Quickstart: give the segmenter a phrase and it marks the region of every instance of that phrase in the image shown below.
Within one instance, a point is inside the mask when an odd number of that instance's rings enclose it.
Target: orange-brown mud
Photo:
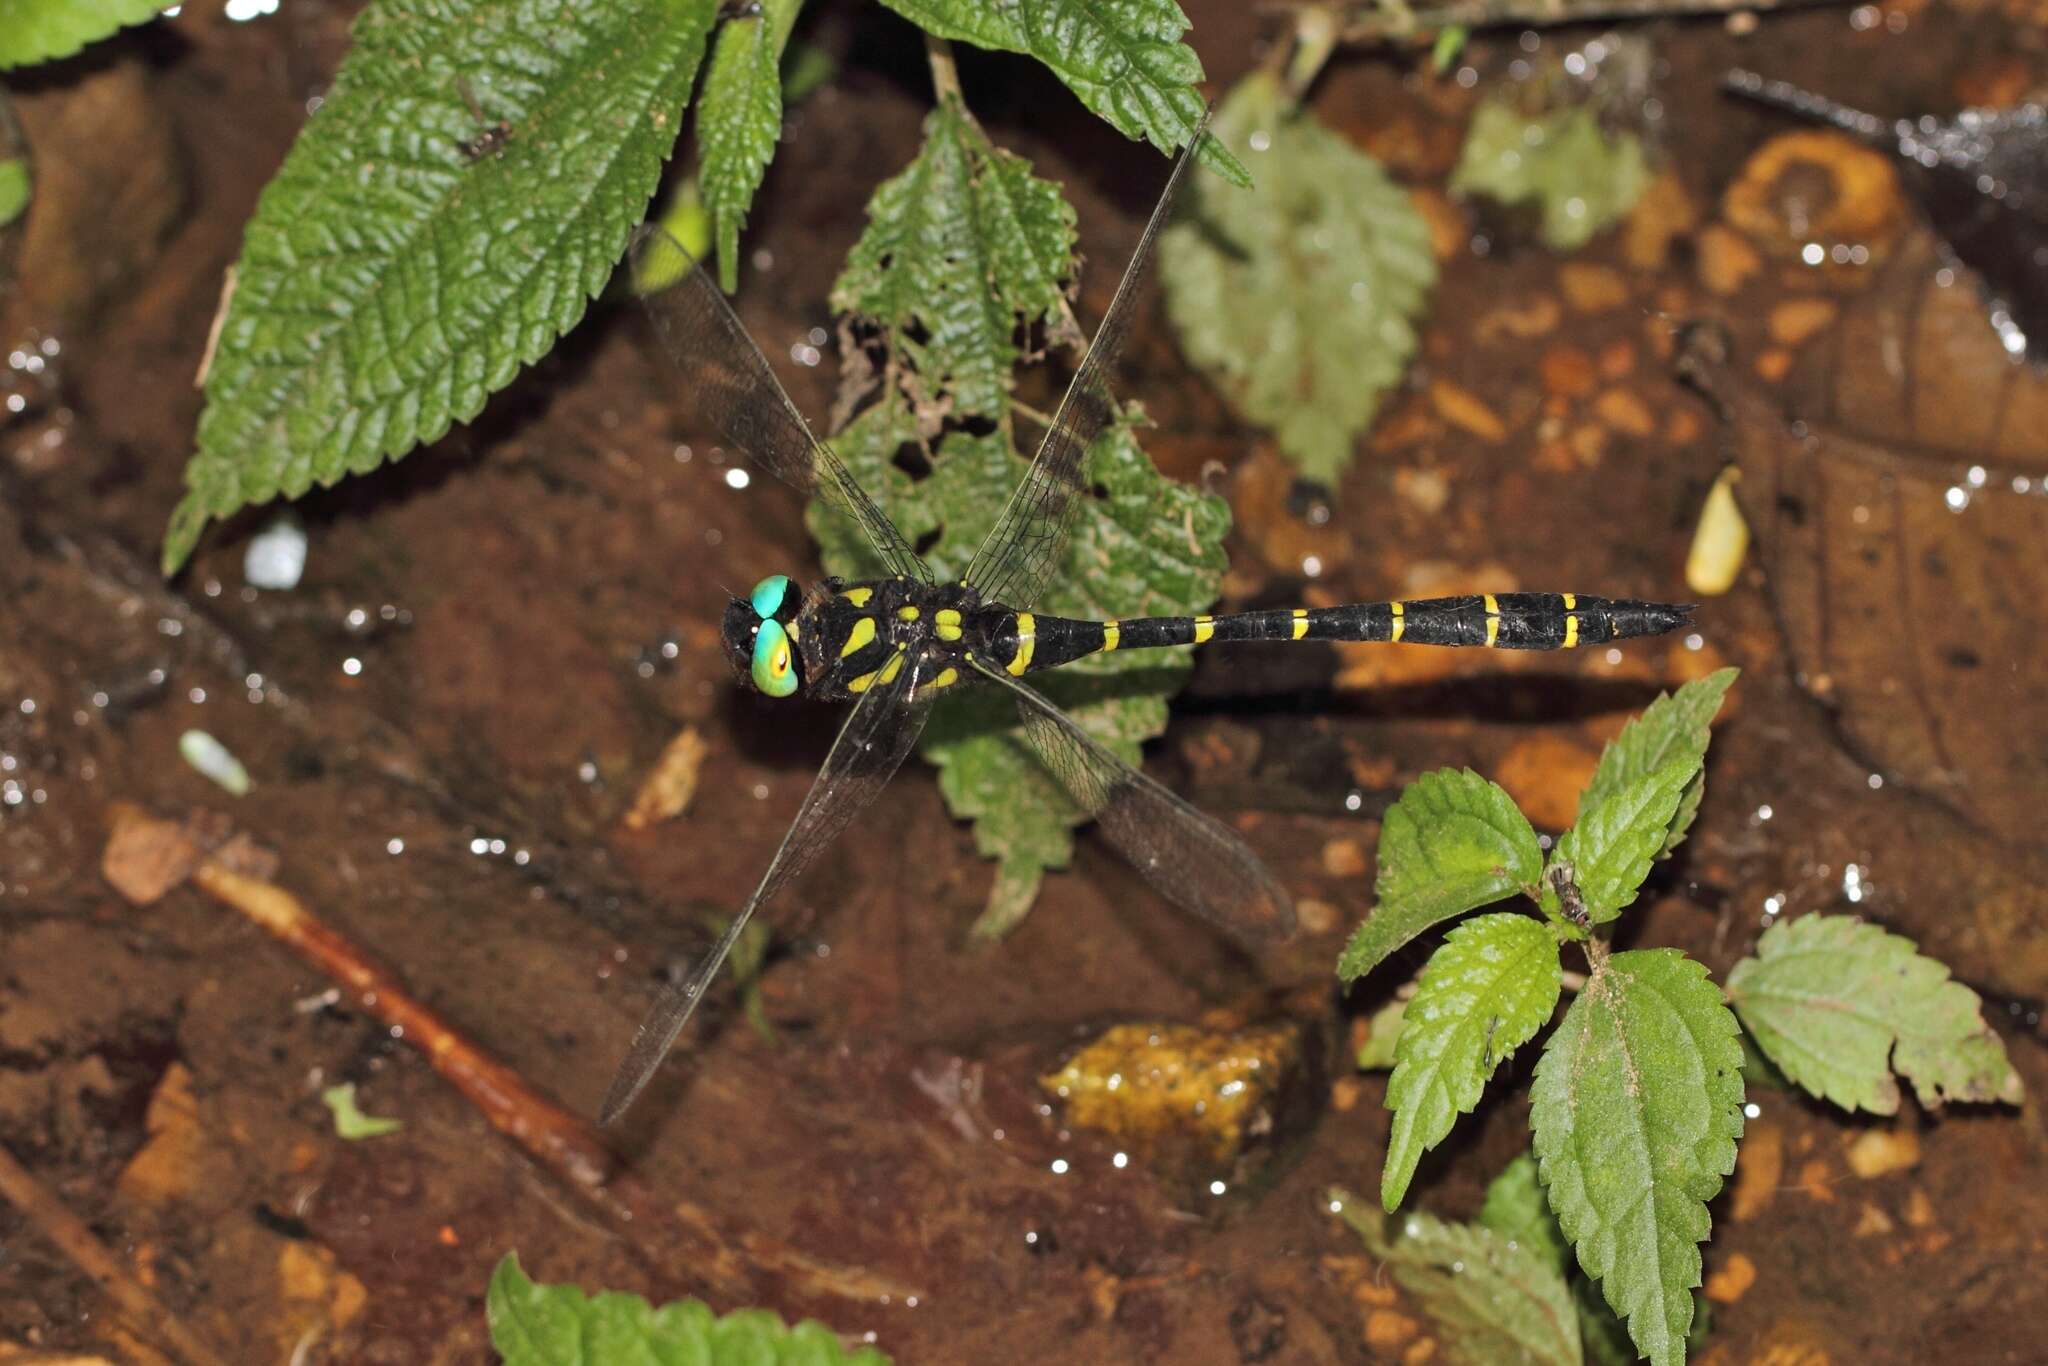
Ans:
[[[295,593],[254,593],[240,567],[260,515],[221,528],[168,586],[151,569],[201,401],[190,383],[241,224],[344,49],[349,6],[290,0],[275,17],[228,24],[212,4],[7,84],[40,158],[39,293],[0,297],[5,351],[56,341],[44,373],[8,372],[28,411],[0,422],[0,1137],[184,1320],[235,1361],[483,1362],[485,1278],[510,1248],[536,1277],[668,1295],[697,1289],[686,1267],[653,1267],[496,1134],[414,1053],[272,940],[190,887],[136,910],[101,879],[110,804],[218,813],[279,856],[277,880],[396,969],[426,1003],[575,1112],[589,1114],[666,964],[695,951],[777,846],[839,719],[828,710],[741,696],[715,642],[726,590],[816,564],[793,494],[767,480],[733,490],[628,312],[606,305],[469,427],[392,468],[305,501],[311,563]],[[1893,585],[1815,623],[1774,598],[1778,585],[1855,584],[1854,534],[1809,535],[1815,505],[1793,496],[1751,513],[1761,539],[1734,591],[1701,607],[1696,636],[1560,657],[1291,650],[1206,656],[1150,766],[1245,833],[1308,907],[1309,933],[1254,962],[1172,913],[1091,837],[1009,942],[966,946],[991,875],[917,763],[772,913],[778,947],[761,984],[779,1046],[763,1042],[724,987],[616,1142],[647,1184],[827,1261],[918,1292],[917,1303],[791,1297],[773,1307],[874,1337],[901,1362],[1413,1361],[1427,1332],[1320,1201],[1330,1184],[1373,1189],[1384,1144],[1383,1075],[1350,1076],[1347,1038],[1421,960],[1419,947],[1342,999],[1331,970],[1344,934],[1369,908],[1376,815],[1422,770],[1471,764],[1558,824],[1600,743],[1659,689],[1729,661],[1745,669],[1714,746],[1703,816],[1623,937],[1683,947],[1723,974],[1773,914],[1855,910],[1914,937],[1981,992],[2034,1097],[2048,1095],[2038,1004],[2048,991],[2042,597],[2012,604],[1983,649],[1952,639],[1961,587],[2041,580],[2042,507],[1900,520],[1925,541],[1883,563]],[[1419,361],[1317,525],[1317,505],[1179,360],[1155,302],[1121,378],[1160,421],[1150,451],[1184,478],[1216,462],[1238,515],[1228,605],[1363,599],[1485,586],[1676,598],[1699,504],[1726,460],[1827,459],[1848,433],[1945,470],[1983,352],[1969,339],[1890,349],[1869,318],[1918,327],[1933,289],[1907,216],[1876,264],[1819,271],[1722,222],[1722,193],[1781,121],[1714,92],[1727,65],[1786,75],[1889,115],[2029,88],[2048,70],[2040,17],[1904,3],[1854,23],[1846,7],[1769,16],[1746,38],[1713,21],[1660,25],[1663,184],[1637,221],[1565,262],[1476,225],[1440,193],[1472,95],[1383,59],[1340,57],[1314,107],[1425,195],[1448,252]],[[1713,1361],[2039,1361],[2048,1152],[2035,1108],[1856,1119],[1784,1092],[1754,1090],[1741,1171],[1715,1206]],[[1239,1022],[1291,1015],[1331,1063],[1276,1155],[1219,1198],[1055,1127],[1034,1081],[1087,1031],[1124,1018],[1194,1021],[1213,1011]],[[876,6],[819,5],[802,33],[840,56],[838,79],[798,108],[753,218],[739,308],[810,413],[828,410],[834,372],[785,362],[825,307],[871,186],[911,157],[928,94],[916,35]],[[1070,187],[1089,260],[1078,312],[1097,319],[1166,166],[1101,126],[1028,62],[961,53],[963,87],[992,132]],[[0,1206],[0,1341],[147,1357],[92,1285],[11,1209]],[[1459,1218],[1525,1141],[1528,1054],[1419,1174],[1413,1200]],[[629,831],[635,788],[685,724],[703,737],[700,783],[686,815]],[[1190,3],[1196,45],[1219,84],[1243,74],[1268,31],[1252,5]],[[1735,425],[1674,375],[1674,323],[1721,322],[1730,358],[1711,378]],[[255,792],[233,800],[176,758],[181,732],[206,728],[248,765]],[[345,1079],[397,1135],[343,1142],[317,1092]],[[1849,1147],[1876,1130],[1912,1164],[1857,1176]],[[1474,42],[1482,90],[1519,54],[1512,32]],[[2036,423],[1999,467],[2048,474]],[[1886,385],[1913,413],[1859,423]],[[1833,427],[1786,436],[1788,408]]]

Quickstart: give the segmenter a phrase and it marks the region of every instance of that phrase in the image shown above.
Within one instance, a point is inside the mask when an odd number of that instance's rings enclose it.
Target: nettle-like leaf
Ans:
[[[28,162],[21,158],[0,159],[0,230],[8,227],[26,211],[31,197],[32,185]]]
[[[707,64],[696,116],[696,134],[699,151],[698,179],[704,203],[712,215],[720,283],[729,292],[737,286],[738,236],[781,134],[783,102],[781,57],[803,0],[760,0],[757,12],[734,17],[722,26]]]
[[[1407,1003],[1405,999],[1397,998],[1382,1007],[1371,1016],[1368,1024],[1369,1032],[1366,1040],[1357,1053],[1355,1064],[1361,1070],[1390,1070],[1396,1065],[1396,1053],[1405,1018]]]
[[[89,44],[109,36],[122,28],[152,19],[176,0],[0,0],[0,70],[7,70],[70,56]]]
[[[1673,817],[1659,853],[1665,856],[1680,843],[1697,813],[1704,787],[1704,759],[1710,740],[1710,724],[1740,671],[1730,666],[1684,685],[1674,694],[1661,694],[1644,712],[1629,721],[1618,736],[1605,747],[1592,781],[1579,798],[1578,810],[1581,816],[1623,787],[1681,758],[1696,757],[1703,765],[1688,786]]]
[[[1599,1280],[1608,1305],[1625,1318],[1636,1347],[1658,1364],[1683,1362],[1702,1264],[1698,1245],[1711,1229],[1706,1206],[1733,1167],[1742,1126],[1739,1027],[1702,966],[1672,949],[1618,953],[1599,965],[1541,1054],[1532,1091],[1535,1148],[1552,1207],[1586,1274]]]
[[[1634,1363],[1639,1357],[1623,1323],[1602,1299],[1597,1284],[1577,1272],[1572,1250],[1549,1205],[1533,1153],[1524,1153],[1512,1161],[1488,1186],[1478,1223],[1517,1245],[1539,1253],[1569,1281],[1585,1356],[1594,1363]],[[1703,1314],[1695,1323],[1693,1342],[1698,1342]]]
[[[848,1350],[831,1330],[812,1320],[789,1326],[776,1314],[762,1309],[740,1309],[718,1316],[703,1302],[688,1298],[655,1308],[640,1296],[609,1292],[588,1297],[578,1286],[537,1284],[525,1275],[515,1254],[507,1254],[496,1267],[487,1290],[486,1313],[492,1344],[507,1366],[620,1366],[624,1363],[690,1363],[694,1366],[769,1366],[774,1363],[809,1366],[888,1366],[889,1358],[873,1347]]]
[[[1385,1102],[1394,1114],[1383,1171],[1382,1204],[1390,1212],[1400,1204],[1423,1153],[1448,1135],[1457,1116],[1472,1110],[1492,1073],[1549,1020],[1561,991],[1559,943],[1544,923],[1519,912],[1502,912],[1474,918],[1454,928],[1426,966],[1417,991],[1405,1010]]]
[[[1200,122],[1206,103],[1195,85],[1203,79],[1202,62],[1180,38],[1191,25],[1175,0],[884,0],[885,4],[935,36],[989,49],[1029,54],[1046,64],[1089,109],[1131,138],[1143,138],[1168,153],[1184,144]],[[1249,173],[1214,134],[1206,135],[1198,154],[1202,162],[1239,186],[1251,185]]]
[[[1701,756],[1687,755],[1621,785],[1596,803],[1582,807],[1578,821],[1554,846],[1548,867],[1569,869],[1591,923],[1613,920],[1631,900],[1665,845],[1672,822],[1690,784],[1700,771]],[[1556,904],[1547,879],[1543,901],[1547,910]]]
[[[1224,502],[1159,475],[1127,427],[1119,424],[1099,439],[1090,454],[1089,481],[1105,495],[1082,501],[1063,569],[1040,607],[1049,613],[1102,619],[1195,612],[1215,598],[1226,562],[1220,546],[1231,521]],[[976,933],[998,936],[1028,913],[1045,870],[1067,865],[1080,812],[1023,742],[1013,704],[992,689],[965,689],[940,701],[921,746],[926,758],[940,766],[940,787],[954,815],[973,821],[979,852],[999,862],[997,880]],[[942,581],[960,576],[1027,466],[1002,434],[947,433],[932,452],[927,476],[915,480],[891,460],[915,435],[915,420],[901,404],[887,399],[857,420],[834,448],[914,543],[936,536],[926,554]],[[1190,665],[1186,648],[1092,656],[1035,682],[1088,732],[1131,763],[1141,762],[1141,741],[1164,732],[1168,695],[1182,684]],[[850,579],[882,572],[856,527],[814,503],[809,516],[827,571]]]
[[[1424,775],[1408,786],[1383,820],[1379,844],[1375,908],[1353,935],[1339,961],[1338,973],[1348,983],[1366,974],[1417,935],[1436,924],[1535,885],[1542,866],[1542,852],[1532,827],[1505,791],[1472,771],[1444,769]]]
[[[1389,1220],[1338,1189],[1328,1196],[1333,1211],[1343,1218],[1436,1326],[1447,1358],[1454,1363],[1484,1366],[1515,1362],[1549,1366],[1580,1366],[1582,1355],[1577,1313],[1565,1275],[1545,1252],[1522,1245],[1483,1226],[1446,1222],[1416,1211]]]
[[[1510,207],[1529,205],[1537,212],[1541,239],[1555,251],[1575,251],[1630,210],[1651,180],[1640,138],[1627,131],[1605,135],[1593,110],[1581,105],[1546,115],[1526,116],[1509,100],[1495,99],[1482,104],[1476,112],[1449,188],[1458,195],[1482,195]]]
[[[607,282],[671,152],[718,0],[595,0],[567,7],[552,0],[384,0],[363,11],[333,88],[266,189],[249,224],[213,360],[184,498],[171,519],[162,560],[168,573],[184,562],[208,519],[376,468],[476,415],[489,395],[550,349]],[[479,151],[479,137],[496,130],[495,147]]]
[[[944,404],[955,414],[994,417],[1005,411],[1019,352],[1016,340],[1020,316],[1027,324],[1048,320],[1059,306],[1072,263],[1075,216],[1056,185],[1033,176],[1027,161],[995,147],[956,100],[947,99],[926,119],[924,147],[907,169],[878,188],[868,207],[869,223],[833,289],[832,304],[883,328],[885,346],[908,367],[896,376],[920,411],[932,412]]]
[[[1245,79],[1223,102],[1214,125],[1220,137],[1250,150],[1259,185],[1249,192],[1197,182],[1189,217],[1165,233],[1160,244],[1162,284],[1182,347],[1246,419],[1272,430],[1281,450],[1311,478],[1333,483],[1353,459],[1357,439],[1371,425],[1383,394],[1399,381],[1418,343],[1414,323],[1436,278],[1427,225],[1406,194],[1373,160],[1291,101],[1274,73],[1259,72]]]
[[[1901,1102],[1894,1071],[1911,1080],[1922,1104],[1933,1106],[1949,1101],[2021,1103],[2025,1090],[1999,1039],[1982,1018],[1980,998],[1910,940],[1855,917],[1812,915],[1773,924],[1760,938],[1755,956],[1739,962],[1728,976],[1728,994],[1743,1024],[1767,1058],[1803,1089],[1848,1108],[1893,1115]]]

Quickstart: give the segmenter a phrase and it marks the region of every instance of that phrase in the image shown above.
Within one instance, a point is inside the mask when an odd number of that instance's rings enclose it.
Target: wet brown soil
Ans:
[[[4,352],[56,343],[41,373],[6,372],[26,411],[0,424],[0,1137],[185,1321],[241,1361],[485,1362],[481,1299],[491,1265],[513,1248],[537,1277],[667,1295],[708,1288],[684,1267],[654,1267],[484,1124],[412,1050],[265,935],[190,888],[136,910],[100,877],[111,803],[218,812],[281,857],[277,880],[395,967],[422,999],[575,1112],[589,1114],[660,976],[760,872],[805,791],[838,717],[737,693],[715,642],[726,590],[816,563],[793,495],[764,481],[733,490],[625,312],[606,306],[467,428],[396,467],[305,501],[311,563],[290,595],[247,589],[241,556],[260,516],[215,531],[187,573],[165,586],[151,570],[200,404],[191,382],[242,222],[344,49],[349,6],[297,0],[240,25],[209,5],[8,86],[27,131],[92,125],[84,98],[128,111],[118,133],[45,152],[89,235],[9,242],[12,259],[92,265],[3,295]],[[1419,771],[1471,764],[1562,824],[1589,756],[1655,690],[1731,661],[1745,670],[1715,744],[1703,816],[1624,938],[1683,947],[1724,973],[1775,915],[1856,910],[1915,938],[1981,991],[2033,1095],[2048,1094],[2038,1001],[2048,995],[2038,597],[2009,612],[1961,685],[1878,648],[1808,654],[1778,586],[1829,577],[1785,537],[1700,611],[1696,637],[1557,658],[1298,651],[1206,656],[1151,764],[1201,805],[1236,822],[1315,915],[1298,941],[1253,961],[1174,916],[1093,839],[1000,948],[965,943],[991,876],[917,764],[772,912],[777,948],[762,980],[771,1046],[721,993],[616,1142],[653,1188],[895,1289],[886,1301],[791,1293],[773,1307],[875,1338],[902,1362],[1417,1361],[1425,1332],[1321,1201],[1329,1185],[1373,1188],[1387,1128],[1381,1078],[1330,1067],[1321,1108],[1221,1196],[1131,1164],[1042,1111],[1034,1078],[1077,1039],[1110,1021],[1293,1018],[1335,1049],[1421,958],[1390,966],[1342,999],[1330,972],[1344,934],[1369,908],[1376,816]],[[1813,443],[1772,424],[1787,409],[1854,430],[1858,406],[1798,404],[1868,374],[1940,395],[1982,359],[1965,345],[1899,364],[1771,331],[1786,299],[1827,299],[1845,328],[1889,298],[1922,298],[1924,270],[1819,271],[1770,257],[1720,292],[1705,225],[1754,146],[1785,126],[1714,92],[1719,71],[1741,63],[1895,114],[2038,84],[2048,65],[2037,17],[1907,4],[1770,16],[1746,38],[1713,23],[1658,24],[1661,153],[1696,210],[1654,260],[1611,233],[1565,264],[1496,236],[1483,256],[1453,240],[1417,366],[1341,489],[1306,493],[1179,360],[1155,305],[1122,378],[1160,421],[1148,448],[1176,474],[1217,478],[1238,512],[1229,605],[1364,599],[1486,586],[1675,598],[1701,498],[1739,441]],[[2037,1111],[1920,1111],[1878,1122],[1756,1090],[1737,1199],[1717,1201],[1709,1275],[1747,1263],[1712,1307],[1712,1360],[2038,1362],[2048,1154]],[[871,185],[911,157],[928,96],[915,36],[875,7],[823,4],[805,32],[841,57],[840,77],[798,109],[754,217],[740,310],[810,413],[829,408],[833,367],[781,364],[825,306]],[[1092,121],[1028,63],[966,53],[962,84],[991,130],[1070,187],[1089,260],[1079,313],[1098,318],[1165,167]],[[1386,60],[1342,57],[1317,87],[1315,109],[1419,188],[1442,187],[1472,95]],[[0,1206],[0,1340],[153,1360],[92,1286],[13,1210]],[[2039,574],[2038,512],[1985,537],[1960,513],[1833,637],[1896,644],[1954,616],[1944,582]],[[1526,1139],[1526,1064],[1422,1167],[1413,1199],[1461,1218]],[[620,825],[638,783],[681,725],[705,739],[701,789],[685,816],[640,832]],[[1270,32],[1250,5],[1189,3],[1199,50],[1219,83],[1242,74]],[[1672,373],[1674,321],[1716,320],[1730,341],[1716,391],[1743,430]],[[176,759],[181,732],[214,733],[255,777],[236,801]],[[401,1133],[343,1142],[317,1092],[342,1079]],[[1923,745],[1963,705],[2017,737],[2008,755]],[[1915,1148],[1906,1168],[1858,1177],[1847,1149],[1874,1129]],[[1481,90],[1522,54],[1512,35],[1474,43]],[[1889,432],[1930,469],[1971,450]],[[1997,467],[2048,475],[2037,433]]]

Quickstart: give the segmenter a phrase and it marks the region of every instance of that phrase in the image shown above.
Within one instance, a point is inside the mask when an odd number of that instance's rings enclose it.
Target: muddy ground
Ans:
[[[1147,447],[1173,473],[1214,481],[1239,516],[1225,606],[1344,601],[1493,587],[1677,598],[1697,510],[1732,451],[1774,496],[1751,508],[1762,544],[1687,637],[1551,658],[1309,649],[1205,656],[1149,766],[1245,834],[1310,909],[1308,933],[1254,960],[1173,915],[1093,837],[1007,943],[966,943],[991,875],[918,763],[774,910],[765,1043],[723,990],[616,1141],[647,1187],[835,1268],[817,1281],[760,1280],[773,1307],[877,1340],[901,1362],[1426,1360],[1428,1330],[1324,1207],[1328,1186],[1374,1189],[1387,1126],[1382,1075],[1352,1075],[1344,1045],[1422,959],[1415,950],[1342,997],[1331,971],[1345,933],[1368,911],[1377,816],[1420,771],[1466,764],[1510,784],[1543,829],[1561,828],[1600,743],[1660,689],[1729,662],[1745,670],[1716,736],[1702,818],[1623,938],[1684,948],[1722,975],[1775,916],[1854,910],[1915,938],[1981,992],[2033,1095],[2048,1094],[2038,1002],[2047,995],[2043,505],[2010,482],[2048,475],[2048,426],[2027,419],[2043,381],[1988,352],[1965,283],[1942,289],[1921,230],[1896,202],[1857,222],[1868,263],[1806,265],[1769,218],[1826,215],[1841,189],[1811,165],[1757,186],[1762,219],[1723,204],[1754,151],[1787,124],[1717,94],[1718,73],[1740,63],[1896,114],[2018,99],[2048,72],[2040,14],[1906,3],[1769,15],[1744,36],[1717,21],[1655,24],[1659,205],[1566,261],[1464,214],[1441,193],[1476,93],[1406,60],[1341,55],[1314,92],[1316,113],[1375,153],[1434,210],[1443,271],[1419,361],[1339,489],[1307,492],[1178,357],[1155,299],[1120,378],[1160,422]],[[247,589],[241,559],[260,516],[221,527],[168,585],[152,569],[201,402],[192,385],[221,279],[258,192],[344,51],[350,6],[294,0],[273,17],[231,24],[210,4],[6,85],[38,154],[38,215],[4,249],[37,275],[0,304],[21,409],[0,431],[0,1140],[229,1361],[484,1362],[483,1287],[509,1248],[540,1278],[733,1303],[689,1256],[646,1255],[498,1135],[415,1052],[262,932],[189,886],[138,910],[100,876],[113,805],[220,814],[280,858],[276,880],[392,965],[422,999],[573,1112],[590,1114],[662,972],[695,952],[780,841],[839,718],[739,694],[716,648],[723,589],[817,566],[792,493],[675,453],[698,434],[630,314],[605,306],[470,425],[398,466],[306,500],[310,566],[289,595]],[[1735,1182],[1714,1206],[1712,1361],[2038,1361],[2048,1157],[2037,1109],[1921,1111],[1875,1121],[1759,1089]],[[1331,1058],[1308,1117],[1222,1197],[1136,1163],[1041,1111],[1035,1077],[1104,1023],[1294,1018]],[[877,7],[821,3],[801,34],[839,57],[836,80],[797,109],[754,216],[739,309],[809,412],[827,411],[834,365],[781,364],[814,326],[873,183],[911,157],[929,94],[916,35]],[[1097,319],[1165,172],[1025,61],[962,53],[967,98],[997,137],[1070,187],[1088,259],[1078,313]],[[0,1341],[152,1361],[153,1343],[13,1209],[0,1205]],[[1525,1141],[1527,1056],[1419,1174],[1412,1201],[1458,1218]],[[640,781],[682,726],[703,738],[702,787],[685,816],[638,832],[620,823]],[[1195,43],[1220,90],[1277,30],[1250,5],[1189,3]],[[255,790],[234,800],[177,759],[178,735],[197,726],[246,762]],[[1710,400],[1674,374],[1677,323],[1725,328]],[[317,1092],[341,1079],[402,1132],[344,1142]],[[1509,30],[1466,54],[1482,92],[1529,53]],[[1899,1163],[1857,1176],[1849,1147],[1876,1131]]]

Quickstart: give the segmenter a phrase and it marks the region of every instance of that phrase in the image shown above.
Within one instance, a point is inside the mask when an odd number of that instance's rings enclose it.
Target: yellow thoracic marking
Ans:
[[[1484,594],[1483,600],[1487,618],[1487,631],[1485,645],[1490,648],[1495,646],[1500,628],[1500,620],[1497,598],[1492,594]]]
[[[1295,608],[1292,614],[1292,639],[1298,641],[1304,638],[1309,628],[1308,610],[1304,608]]]
[[[919,619],[920,613],[918,608],[912,604],[898,608],[896,615],[898,619],[907,622],[913,622]]]
[[[872,587],[859,587],[844,591],[841,596],[855,607],[865,607],[872,594]]]
[[[1194,643],[1198,644],[1205,643],[1212,638],[1214,629],[1213,617],[1206,615],[1199,615],[1194,618],[1193,635]]]
[[[1118,648],[1120,641],[1120,623],[1114,620],[1103,622],[1104,639],[1101,648],[1104,652],[1114,651]]]
[[[849,681],[848,686],[848,691],[856,694],[865,692],[873,683],[877,677],[876,673],[871,672]]]
[[[935,615],[935,628],[938,638],[948,642],[957,641],[961,636],[961,613],[956,609],[947,608],[938,610]]]
[[[957,669],[948,667],[926,685],[928,689],[935,690],[950,686],[957,682],[959,675]]]
[[[1576,613],[1568,614],[1565,619],[1565,631],[1561,648],[1568,649],[1576,648],[1578,641],[1578,621]]]
[[[840,652],[842,658],[849,657],[863,648],[874,640],[876,633],[875,623],[872,617],[864,616],[856,619]]]
[[[900,649],[880,671],[880,682],[886,685],[894,681],[901,671],[907,656],[905,651]]]
[[[1562,593],[1563,606],[1569,611],[1576,609],[1576,595],[1572,593]]]
[[[1028,669],[1035,646],[1035,616],[1030,613],[1017,613],[1016,618],[1017,649],[1013,657],[1006,667],[1013,676],[1021,676]]]
[[[1404,604],[1398,601],[1390,603],[1392,620],[1390,640],[1398,643],[1401,639],[1405,628],[1404,613]]]

